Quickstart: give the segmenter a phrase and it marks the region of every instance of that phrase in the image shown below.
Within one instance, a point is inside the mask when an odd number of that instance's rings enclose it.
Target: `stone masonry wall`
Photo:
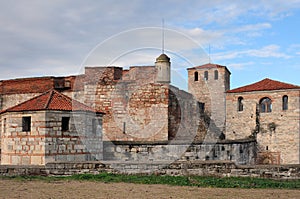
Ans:
[[[83,112],[71,115],[69,112],[57,111],[30,111],[32,112],[18,113],[13,113],[9,112],[2,115],[1,120],[3,132],[2,137],[1,164],[10,165],[43,165],[48,162],[59,161],[80,161],[97,160],[102,159],[102,150],[101,128],[91,136],[89,136],[84,132],[92,132],[92,120],[96,116],[93,114],[88,114]],[[31,130],[27,132],[22,132],[22,116],[31,116]],[[70,128],[66,131],[61,130],[62,117],[70,117]]]
[[[192,143],[188,144],[181,142],[150,142],[146,143],[142,142],[104,142],[104,152],[103,156],[104,160],[124,161],[149,162],[169,161],[182,160],[188,161],[195,160],[201,160],[205,161],[210,160],[227,160],[235,162],[237,164],[254,164],[256,156],[256,142],[253,140],[242,140],[240,141],[224,141],[216,143]]]
[[[63,112],[59,113],[56,111],[46,112],[46,138],[45,149],[46,163],[50,162],[63,161],[81,161],[100,160],[103,158],[102,151],[103,151],[102,136],[101,122],[102,118],[94,113],[84,112]],[[69,131],[62,131],[61,127],[61,123],[62,117],[70,117]],[[93,119],[95,123],[93,124]]]
[[[193,95],[177,88],[178,87],[170,86],[169,93],[169,107],[168,105],[169,111],[168,119],[169,133],[169,140],[177,140],[183,141],[187,143],[190,143],[194,141],[204,141],[207,131],[207,126],[204,122],[204,113],[200,106],[200,103],[195,99]]]
[[[232,177],[251,177],[268,178],[285,180],[300,179],[300,165],[261,166],[263,165],[249,166],[236,165],[232,162],[224,161],[178,161],[168,165],[154,164],[156,163],[151,164],[124,162],[120,163],[116,162],[83,162],[49,163],[45,166],[22,166],[0,165],[0,175],[3,176],[36,175],[49,176],[65,176],[77,174],[98,174],[104,172],[128,174],[144,174],[148,175],[152,174],[159,175],[188,176],[192,175],[203,176]]]
[[[227,114],[226,119],[227,123],[226,130],[226,139],[239,139],[249,137],[254,131],[257,125],[257,121],[259,124],[259,131],[257,135],[257,140],[259,148],[259,152],[263,152],[267,159],[260,161],[278,164],[300,164],[300,154],[299,150],[300,134],[299,120],[300,114],[299,91],[291,90],[289,91],[249,92],[250,93],[228,93],[226,98],[227,102]],[[263,97],[269,97],[272,101],[272,112],[268,113],[259,113],[259,117],[257,120],[256,106]],[[288,95],[288,110],[282,110],[282,98],[284,95]],[[238,97],[243,97],[243,103],[244,107],[243,111],[238,111]],[[273,154],[277,157],[267,157]]]

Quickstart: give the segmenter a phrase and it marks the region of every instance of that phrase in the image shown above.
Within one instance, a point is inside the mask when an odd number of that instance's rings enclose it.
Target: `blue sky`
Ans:
[[[103,65],[109,63],[122,66],[137,65],[154,65],[155,57],[160,54],[161,42],[160,30],[162,17],[165,21],[165,50],[171,56],[175,71],[184,78],[186,74],[182,71],[191,65],[199,65],[208,61],[208,50],[210,45],[210,57],[213,63],[227,66],[232,73],[231,80],[231,88],[242,86],[262,79],[267,77],[273,79],[294,84],[300,85],[300,27],[300,0],[244,1],[231,1],[213,0],[209,1],[195,0],[186,1],[178,0],[161,1],[141,0],[123,1],[119,0],[83,1],[60,0],[46,1],[15,1],[0,1],[0,39],[1,43],[0,52],[0,79],[9,79],[22,77],[43,76],[60,76],[78,74],[84,65]],[[188,61],[182,62],[181,58]]]

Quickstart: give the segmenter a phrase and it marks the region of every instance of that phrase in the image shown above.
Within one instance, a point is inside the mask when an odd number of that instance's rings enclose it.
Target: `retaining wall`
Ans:
[[[278,179],[300,179],[300,165],[265,165],[245,166],[237,165],[232,162],[224,161],[219,162],[211,161],[178,161],[167,165],[166,162],[145,163],[139,162],[85,162],[49,163],[45,166],[24,166],[0,165],[0,175],[5,176],[30,175],[39,175],[48,176],[82,174],[98,174],[102,172],[129,174],[139,174],[172,175],[191,175],[206,176],[229,177],[235,176],[246,177],[254,177]]]

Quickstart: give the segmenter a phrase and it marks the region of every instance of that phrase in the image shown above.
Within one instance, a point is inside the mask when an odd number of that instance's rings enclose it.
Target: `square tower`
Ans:
[[[210,117],[210,123],[209,130],[219,135],[224,132],[225,124],[225,107],[226,91],[230,89],[230,71],[224,66],[209,63],[204,65],[188,68],[188,91],[195,96],[195,97],[199,102],[204,103],[204,110],[206,114]]]

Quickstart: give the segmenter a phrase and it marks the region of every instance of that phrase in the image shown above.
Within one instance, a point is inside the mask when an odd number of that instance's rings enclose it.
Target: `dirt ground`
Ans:
[[[255,199],[260,198],[280,198],[284,199],[299,198],[300,194],[300,190],[288,190],[266,189],[232,189],[210,188],[184,187],[161,185],[142,185],[138,184],[116,183],[87,182],[85,181],[48,181],[50,182],[36,180],[32,181],[23,181],[2,179],[0,182],[0,198],[48,198],[46,199],[55,198],[173,198],[201,198],[206,199],[243,198]]]

